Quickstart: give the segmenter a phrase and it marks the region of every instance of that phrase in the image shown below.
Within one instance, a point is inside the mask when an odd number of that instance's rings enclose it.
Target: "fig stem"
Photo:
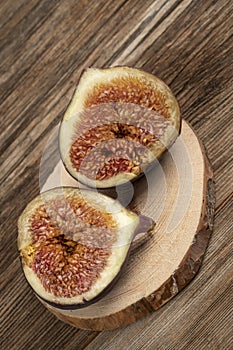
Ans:
[[[136,235],[140,233],[152,231],[156,224],[155,221],[151,218],[140,214],[139,217],[139,223],[136,228],[135,232],[135,236]]]

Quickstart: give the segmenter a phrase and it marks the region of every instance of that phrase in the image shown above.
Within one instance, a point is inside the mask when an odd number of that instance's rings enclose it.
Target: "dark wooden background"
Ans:
[[[182,349],[230,349],[233,344],[230,331],[230,313],[232,309],[230,302],[230,284],[232,277],[231,253],[233,212],[232,191],[233,165],[232,80],[233,0],[147,0],[101,0],[97,1],[77,0],[0,0],[1,41],[0,45],[1,117],[1,248],[1,350],[41,349],[89,350]],[[82,68],[92,65],[98,67],[113,65],[127,65],[139,67],[160,77],[170,86],[179,101],[183,117],[190,122],[204,143],[213,168],[216,184],[216,211],[214,231],[200,273],[187,288],[157,312],[127,327],[110,331],[96,332],[76,329],[59,321],[43,307],[35,297],[23,277],[17,250],[17,220],[24,207],[39,191],[39,169],[41,156],[45,145],[54,128],[58,124],[71,97]]]

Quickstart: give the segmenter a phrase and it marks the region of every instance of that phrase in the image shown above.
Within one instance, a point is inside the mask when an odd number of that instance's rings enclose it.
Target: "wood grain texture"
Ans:
[[[85,308],[69,310],[62,310],[42,301],[45,306],[61,320],[82,329],[103,330],[111,329],[132,323],[158,309],[172,298],[179,292],[193,279],[200,267],[212,231],[215,199],[213,181],[213,174],[205,154],[205,150],[190,126],[183,119],[181,134],[178,139],[161,161],[142,178],[130,185],[134,195],[128,206],[134,211],[153,219],[157,224],[148,235],[144,233],[144,244],[139,245],[136,251],[131,251],[130,255],[121,277],[109,293],[95,303]],[[82,184],[77,182],[68,174],[60,159],[43,186],[42,191],[61,186],[72,186],[82,188],[87,188]],[[118,199],[122,204],[129,191],[125,187],[118,187],[118,192],[108,189],[108,195]]]
[[[231,0],[216,1],[210,0],[171,0],[95,1],[55,0],[10,0],[1,2],[0,11],[1,39],[0,46],[1,156],[1,283],[1,344],[4,349],[160,349],[230,349],[232,345],[230,327],[232,266],[230,261],[232,248],[232,207],[233,203],[232,188],[233,163],[232,136],[233,132],[232,117],[232,62],[233,6]],[[142,68],[162,78],[171,88],[179,101],[183,117],[191,123],[204,143],[213,168],[216,185],[216,213],[214,230],[202,268],[194,281],[175,298],[158,311],[133,325],[109,332],[93,332],[77,330],[58,321],[37,301],[25,282],[21,271],[16,244],[17,231],[16,226],[18,217],[25,206],[39,191],[38,172],[44,145],[62,116],[72,94],[81,69],[89,65],[106,66],[111,64],[126,64]]]

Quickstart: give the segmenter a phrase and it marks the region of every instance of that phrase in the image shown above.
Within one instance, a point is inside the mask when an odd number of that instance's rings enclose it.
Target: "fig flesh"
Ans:
[[[82,190],[75,188],[63,187],[50,190],[41,194],[29,203],[20,217],[18,223],[18,248],[20,252],[23,269],[27,280],[37,295],[50,304],[59,308],[68,309],[83,307],[95,301],[113,286],[127,258],[131,243],[136,234],[153,228],[154,224],[153,220],[145,217],[140,217],[124,208],[120,203],[107,196],[88,190]]]
[[[148,169],[174,142],[180,133],[181,123],[180,112],[178,104],[172,93],[165,83],[153,75],[138,69],[126,67],[112,67],[103,69],[89,68],[83,72],[72,100],[61,122],[59,140],[61,157],[66,168],[71,175],[81,182],[89,186],[99,188],[106,188],[119,185],[136,178]]]

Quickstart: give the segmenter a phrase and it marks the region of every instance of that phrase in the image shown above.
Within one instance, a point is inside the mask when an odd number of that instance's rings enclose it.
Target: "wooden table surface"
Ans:
[[[1,48],[0,54],[1,80],[1,216],[1,349],[7,350],[40,349],[90,350],[163,349],[230,349],[233,345],[230,330],[230,315],[232,308],[230,301],[230,288],[232,277],[231,253],[233,212],[232,193],[233,161],[232,137],[233,133],[232,114],[232,64],[233,0],[119,0],[115,1],[103,0],[95,1],[79,0],[0,0]],[[26,282],[22,273],[16,244],[17,234],[17,219],[28,202],[39,193],[39,170],[41,157],[45,144],[63,115],[75,88],[80,72],[87,66],[103,67],[111,65],[126,65],[139,67],[160,77],[170,86],[179,101],[183,117],[191,124],[205,145],[214,173],[216,185],[216,208],[214,230],[199,274],[182,292],[159,310],[129,326],[114,330],[98,332],[76,329],[59,321],[37,300]]]

